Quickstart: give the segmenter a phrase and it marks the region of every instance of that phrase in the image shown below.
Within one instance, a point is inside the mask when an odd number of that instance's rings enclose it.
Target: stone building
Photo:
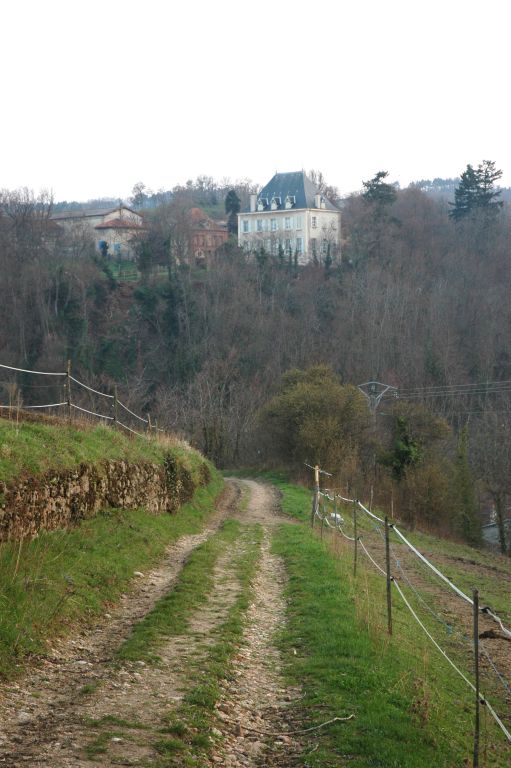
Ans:
[[[126,259],[135,259],[133,244],[135,236],[143,230],[143,220],[141,215],[132,209],[121,204],[115,208],[93,209],[82,209],[60,212],[52,215],[51,219],[62,228],[70,244],[75,244],[86,238],[92,238],[97,251],[106,253],[111,257]]]
[[[198,263],[206,261],[214,254],[217,249],[227,242],[228,238],[227,225],[222,222],[217,222],[212,219],[201,209],[197,207],[193,207],[188,212],[188,220],[190,229],[189,236],[189,241],[190,253],[194,260]]]
[[[276,173],[268,184],[257,194],[251,195],[249,208],[238,214],[238,243],[246,252],[256,252],[262,249],[267,253],[285,258],[296,258],[299,264],[305,264],[312,261],[324,262],[327,257],[336,262],[340,259],[341,225],[341,211],[319,191],[303,171],[284,173]]]

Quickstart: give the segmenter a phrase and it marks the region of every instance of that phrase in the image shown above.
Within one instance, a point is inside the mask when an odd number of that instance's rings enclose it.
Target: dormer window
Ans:
[[[271,210],[277,210],[281,205],[281,198],[276,196],[273,196],[271,202]]]
[[[261,198],[258,200],[257,209],[259,211],[264,211],[268,206],[268,199],[266,198]]]
[[[294,206],[296,201],[296,197],[293,195],[288,195],[285,200],[285,207],[286,209],[290,209]]]

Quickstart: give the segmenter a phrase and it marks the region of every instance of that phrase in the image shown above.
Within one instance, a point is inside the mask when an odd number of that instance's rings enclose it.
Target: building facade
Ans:
[[[219,248],[227,242],[228,238],[227,224],[213,221],[202,209],[195,207],[189,211],[188,217],[190,225],[190,248],[193,259],[198,263],[207,261],[216,251]]]
[[[114,208],[64,211],[52,215],[51,219],[62,228],[70,242],[78,242],[86,238],[93,238],[96,250],[112,257],[127,259],[135,259],[134,239],[144,229],[142,216],[132,209],[122,204]]]
[[[313,261],[324,262],[328,259],[335,261],[340,261],[341,225],[341,212],[334,204],[320,193],[304,171],[287,173],[277,173],[258,195],[251,195],[249,209],[238,214],[238,245],[247,252],[256,253],[262,251],[272,255],[287,259],[294,258],[300,265]]]

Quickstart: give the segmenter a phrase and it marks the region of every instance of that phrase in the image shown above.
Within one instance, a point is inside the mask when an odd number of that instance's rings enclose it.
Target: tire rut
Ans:
[[[113,654],[130,632],[133,626],[145,616],[162,596],[171,590],[190,554],[216,532],[225,518],[236,514],[240,496],[239,486],[229,483],[218,501],[216,510],[201,533],[182,537],[169,547],[161,564],[145,576],[140,575],[141,583],[131,592],[123,596],[118,606],[93,626],[84,630],[80,635],[69,638],[55,645],[51,656],[45,657],[37,668],[32,670],[19,682],[0,688],[0,764],[13,768],[27,764],[34,766],[75,766],[91,764],[77,762],[76,756],[66,763],[65,750],[73,747],[73,729],[81,717],[77,703],[77,692],[86,685],[94,687],[103,680],[112,678],[112,671],[109,665]],[[126,679],[112,680],[112,691],[126,689]],[[141,667],[137,670],[124,670],[125,675],[130,675],[136,682]],[[49,755],[44,755],[47,745],[53,745]],[[56,757],[60,749],[64,760]]]
[[[249,608],[243,642],[234,662],[234,682],[225,681],[222,697],[217,707],[220,730],[223,736],[223,743],[213,755],[210,765],[220,765],[226,768],[245,768],[286,766],[292,764],[301,752],[301,746],[296,738],[286,735],[286,731],[293,730],[291,710],[301,694],[301,690],[284,685],[282,674],[282,658],[276,644],[276,637],[285,625],[286,607],[284,596],[286,574],[282,560],[271,552],[271,534],[275,525],[284,522],[289,524],[290,520],[279,514],[279,505],[275,489],[268,485],[247,480],[238,483],[250,489],[251,496],[247,511],[242,514],[243,521],[262,524],[264,533],[259,568],[253,584],[254,598]],[[280,735],[268,737],[267,733]]]

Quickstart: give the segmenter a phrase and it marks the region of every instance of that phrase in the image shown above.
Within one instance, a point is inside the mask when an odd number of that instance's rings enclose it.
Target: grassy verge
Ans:
[[[476,548],[469,545],[418,531],[408,532],[404,526],[399,526],[408,539],[439,567],[445,575],[469,595],[474,587],[479,588],[481,601],[492,606],[507,623],[511,623],[511,607],[509,597],[511,586],[511,559],[484,548]],[[228,471],[224,474],[259,477],[276,485],[282,493],[282,510],[285,514],[305,522],[310,519],[311,503],[311,492],[301,487],[288,482],[286,473],[275,471],[259,472],[255,470],[251,472],[235,471]],[[367,519],[362,517],[358,522],[370,530],[371,526]],[[347,517],[351,520],[351,509]],[[393,537],[399,545],[398,538]]]
[[[197,490],[192,500],[175,515],[152,516],[143,510],[123,511],[111,510],[70,530],[41,533],[37,539],[23,543],[5,543],[0,546],[0,676],[13,677],[28,655],[44,653],[51,638],[64,633],[78,622],[86,621],[99,614],[128,588],[134,571],[149,568],[159,559],[167,546],[183,534],[198,532],[215,505],[215,500],[223,485],[223,479],[216,472],[210,484]]]
[[[352,581],[352,556],[337,557],[326,540],[323,544],[304,526],[281,526],[275,540],[275,549],[285,560],[289,575],[289,624],[282,638],[290,679],[304,687],[305,696],[300,706],[305,725],[315,725],[336,716],[356,715],[352,721],[333,725],[319,732],[315,750],[306,758],[308,767],[343,766],[394,768],[420,768],[431,765],[437,768],[464,765],[471,754],[473,713],[472,693],[422,634],[403,605],[394,599],[394,635],[390,640],[385,631],[385,581],[361,566],[356,582]],[[481,766],[505,766],[511,755],[502,735],[488,718],[484,720]],[[310,493],[278,479],[277,483],[283,494],[283,508],[300,519],[307,520],[310,512]]]
[[[24,473],[35,475],[41,474],[50,469],[54,470],[78,467],[82,462],[93,463],[105,460],[122,459],[129,462],[152,462],[161,464],[169,452],[181,461],[196,480],[204,459],[198,452],[183,444],[177,439],[166,437],[149,439],[144,437],[131,438],[122,433],[103,426],[91,427],[83,423],[78,427],[64,423],[57,425],[53,424],[22,422],[18,425],[12,421],[0,418],[0,481],[6,482]]]

